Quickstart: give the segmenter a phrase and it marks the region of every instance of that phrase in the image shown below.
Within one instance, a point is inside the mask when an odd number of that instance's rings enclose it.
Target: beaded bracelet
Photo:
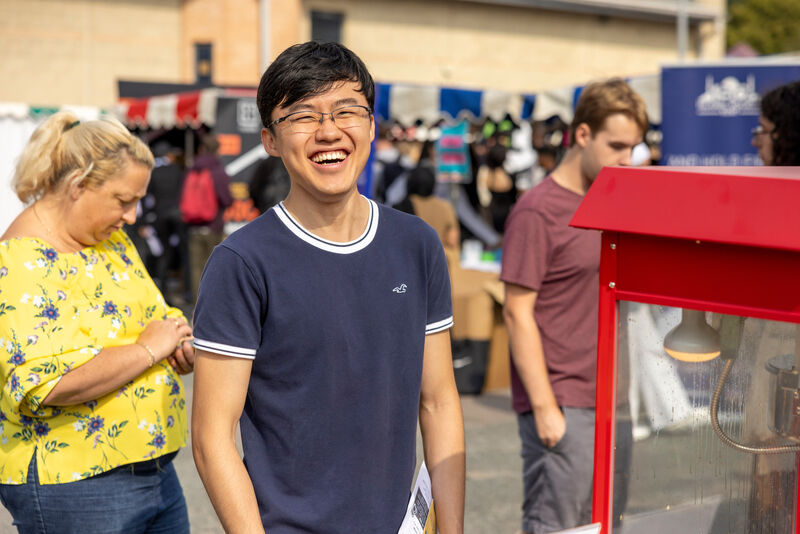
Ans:
[[[148,353],[150,362],[148,367],[152,367],[155,363],[156,359],[154,354],[152,350],[147,344],[137,341],[135,343],[143,347],[147,352]]]

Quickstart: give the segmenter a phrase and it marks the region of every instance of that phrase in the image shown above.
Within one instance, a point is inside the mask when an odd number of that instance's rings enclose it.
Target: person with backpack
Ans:
[[[218,156],[219,143],[214,135],[207,135],[201,139],[197,155],[191,168],[187,171],[184,181],[180,204],[181,217],[189,227],[189,265],[187,271],[186,287],[191,287],[193,298],[197,298],[200,279],[205,263],[215,246],[223,240],[223,216],[225,209],[231,205],[233,200],[230,190],[230,178],[225,171]]]

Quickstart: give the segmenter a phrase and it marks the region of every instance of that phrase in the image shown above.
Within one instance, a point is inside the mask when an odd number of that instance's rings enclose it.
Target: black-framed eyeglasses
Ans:
[[[369,107],[360,105],[348,105],[334,110],[327,113],[308,110],[300,111],[291,113],[277,119],[266,127],[271,128],[281,123],[285,123],[287,129],[293,133],[313,133],[317,131],[324,121],[325,116],[330,116],[334,124],[341,129],[345,129],[359,127],[363,126],[373,112]]]
[[[751,129],[751,136],[754,137],[759,136],[763,134],[770,134],[774,131],[772,130],[768,130],[763,127],[763,125],[759,125]]]

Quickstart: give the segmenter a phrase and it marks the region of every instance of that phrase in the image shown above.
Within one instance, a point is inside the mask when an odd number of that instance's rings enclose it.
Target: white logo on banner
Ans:
[[[696,114],[702,116],[720,116],[727,117],[738,116],[759,115],[759,96],[755,89],[755,79],[754,75],[748,75],[746,82],[742,82],[733,76],[727,76],[718,83],[714,83],[713,75],[707,75],[705,91],[696,99]]]
[[[241,99],[237,101],[237,126],[240,131],[248,133],[258,132],[261,128],[261,121],[257,106],[255,101]]]

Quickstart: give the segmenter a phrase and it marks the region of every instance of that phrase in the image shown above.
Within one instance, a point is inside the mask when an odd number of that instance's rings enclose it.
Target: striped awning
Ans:
[[[212,127],[216,121],[216,109],[217,99],[225,90],[217,88],[210,88],[197,91],[156,96],[138,99],[121,99],[114,108],[114,112],[118,119],[124,123],[130,128],[138,128],[165,129],[190,127],[196,128],[203,124]]]
[[[557,116],[567,122],[571,120],[582,86],[565,87],[528,94],[507,92],[496,90],[478,90],[420,85],[376,83],[376,115],[381,120],[410,125],[418,121],[430,125],[442,119],[480,121],[486,119],[500,121],[508,115],[515,121],[526,120],[544,120]],[[217,99],[222,96],[251,97],[255,100],[255,90],[211,88],[197,91],[156,96],[138,99],[122,99],[114,108],[115,115],[130,128],[195,128],[202,124],[212,128],[216,122]],[[645,100],[651,123],[661,123],[660,75],[634,77],[628,80],[631,85]]]

